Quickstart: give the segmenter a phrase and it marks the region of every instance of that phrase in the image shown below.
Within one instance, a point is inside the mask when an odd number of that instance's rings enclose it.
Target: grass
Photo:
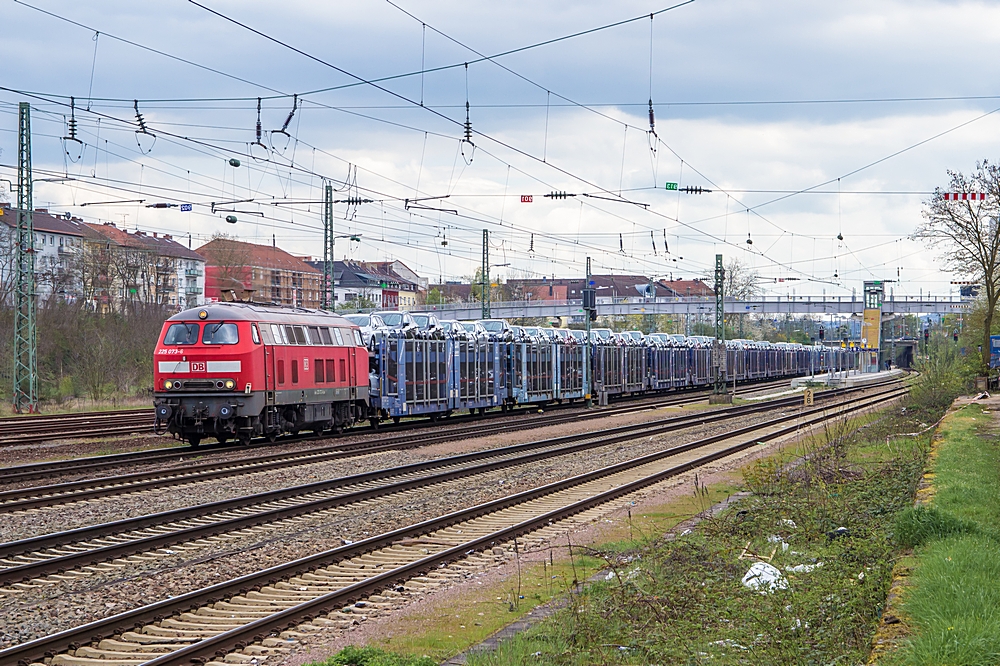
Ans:
[[[944,664],[970,666],[1000,663],[1000,542],[997,529],[1000,519],[1000,450],[996,433],[985,431],[991,417],[983,415],[980,407],[972,405],[949,416],[942,425],[943,440],[939,445],[933,480],[936,491],[931,509],[912,511],[901,518],[900,536],[914,545],[916,565],[903,606],[912,635],[889,663],[912,665]]]
[[[924,463],[925,441],[895,441],[892,450],[885,446],[885,433],[913,427],[913,423],[868,419],[829,429],[803,446],[812,448],[809,460],[791,472],[782,468],[779,457],[761,460],[745,470],[745,485],[753,494],[716,518],[707,520],[693,533],[671,541],[653,537],[610,544],[601,549],[615,574],[573,599],[571,607],[501,645],[497,651],[471,656],[469,666],[503,666],[544,663],[571,666],[590,664],[864,664],[889,585],[896,547],[894,528],[898,515],[909,506]],[[766,558],[783,572],[788,587],[764,595],[741,584],[753,559],[741,558],[745,551]],[[867,424],[863,437],[850,436],[861,421]],[[846,527],[847,536],[829,533]]]
[[[687,495],[660,507],[645,507],[606,529],[587,560],[575,559],[575,568],[557,557],[554,569],[522,563],[519,595],[513,578],[471,590],[430,606],[427,612],[401,617],[372,646],[398,654],[428,656],[439,661],[468,647],[568,588],[573,578],[583,579],[601,567],[613,572],[610,578],[571,598],[571,605],[530,630],[502,643],[496,652],[471,655],[471,666],[507,666],[513,664],[663,664],[864,663],[886,595],[896,548],[893,532],[898,514],[908,507],[923,464],[926,441],[894,440],[891,449],[884,445],[887,432],[919,430],[913,420],[885,419],[883,415],[860,415],[779,451],[724,482],[707,487],[696,482]],[[785,572],[789,588],[761,596],[740,583],[752,561],[738,557],[746,549],[770,557],[777,568],[824,563],[811,571]],[[756,493],[716,519],[705,521],[695,532],[668,543],[661,536],[683,520],[725,498],[741,485]],[[806,453],[812,458],[790,474],[781,465]],[[846,538],[829,538],[826,532],[844,526],[851,532]],[[767,539],[777,535],[789,545],[787,550]]]
[[[461,592],[442,602],[433,602],[426,612],[402,616],[393,622],[392,630],[371,643],[380,648],[408,655],[427,655],[439,661],[443,660],[484,639],[501,628],[523,616],[537,606],[563,594],[572,587],[574,579],[584,579],[598,570],[602,564],[599,559],[582,555],[575,547],[573,562],[566,557],[554,558],[552,567],[546,562],[521,563],[519,578],[516,572],[505,580],[496,581]]]

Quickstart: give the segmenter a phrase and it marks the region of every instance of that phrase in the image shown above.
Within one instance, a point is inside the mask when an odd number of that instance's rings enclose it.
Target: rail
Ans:
[[[519,514],[507,513],[508,525],[451,546],[434,546],[441,549],[410,562],[397,553],[396,567],[329,592],[330,584],[321,583],[291,592],[280,590],[300,602],[285,609],[259,618],[259,609],[246,621],[233,628],[204,629],[185,646],[178,645],[184,640],[172,639],[171,651],[148,660],[149,666],[172,666],[209,660],[299,623],[384,589],[406,579],[524,534],[695,468],[771,440],[799,432],[801,428],[897,399],[907,391],[904,387],[852,403],[834,413],[822,406],[677,446],[452,513],[165,600],[0,651],[0,663],[33,663],[67,650],[77,650],[115,635],[123,642],[132,630],[166,621],[175,625],[191,621],[202,607],[269,588],[300,574],[322,572],[322,568],[376,551],[396,546],[408,540],[487,516],[499,516],[508,509],[545,497],[559,497],[559,493],[674,456],[733,438],[753,436],[697,458],[629,480],[626,476],[617,486],[577,499],[567,495],[565,504],[510,524]],[[135,633],[148,643],[150,633]]]

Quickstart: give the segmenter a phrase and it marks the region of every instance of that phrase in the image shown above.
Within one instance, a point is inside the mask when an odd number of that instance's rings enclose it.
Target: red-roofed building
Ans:
[[[82,302],[97,310],[117,310],[123,305],[163,305],[179,309],[200,304],[204,287],[204,259],[166,234],[129,233],[111,224],[90,224],[68,213],[59,215],[44,209],[35,209],[32,214],[34,237],[36,291],[40,306],[54,300],[65,302]],[[8,302],[14,279],[14,238],[16,227],[16,210],[9,204],[0,204],[0,302]]]
[[[171,235],[139,231],[131,233],[111,223],[99,224],[84,223],[87,233],[84,251],[80,257],[81,280],[86,300],[114,309],[119,304],[156,304],[180,309],[197,306],[204,302],[205,262],[203,257],[174,240]]]
[[[661,280],[656,283],[658,291],[658,295],[682,297],[714,297],[715,293],[713,288],[698,279],[685,280],[683,279],[677,279],[673,280]],[[665,293],[660,293],[661,288]]]
[[[205,291],[207,300],[224,300],[223,292],[232,290],[238,298],[280,305],[319,308],[322,300],[321,288],[322,272],[301,259],[275,246],[253,244],[225,237],[218,237],[195,250],[206,260],[206,284]]]

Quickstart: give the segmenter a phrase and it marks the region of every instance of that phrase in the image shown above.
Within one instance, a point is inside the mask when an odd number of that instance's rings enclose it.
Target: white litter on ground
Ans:
[[[758,562],[753,564],[743,578],[742,583],[749,588],[759,590],[762,595],[780,589],[788,589],[788,582],[777,568],[769,564],[762,562]]]

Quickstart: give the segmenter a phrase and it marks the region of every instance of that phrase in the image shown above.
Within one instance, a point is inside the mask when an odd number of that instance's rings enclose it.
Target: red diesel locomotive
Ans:
[[[301,308],[282,308],[250,303],[215,303],[179,313],[165,321],[154,356],[154,405],[158,430],[172,433],[196,445],[207,435],[224,442],[234,438],[245,443],[260,435],[272,439],[285,432],[296,434],[303,429],[318,432],[340,429],[367,418],[369,401],[368,354],[356,325],[331,312]]]

